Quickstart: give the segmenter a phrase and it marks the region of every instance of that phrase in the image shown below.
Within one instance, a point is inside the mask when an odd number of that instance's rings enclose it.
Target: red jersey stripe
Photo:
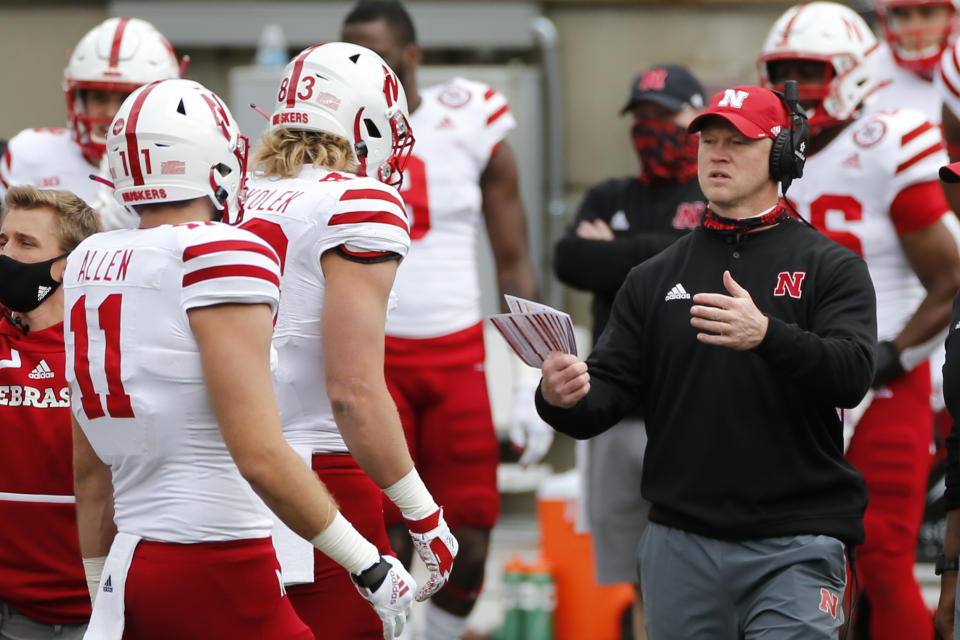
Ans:
[[[895,173],[899,174],[901,172],[909,168],[918,162],[931,155],[945,148],[945,145],[942,140],[914,156],[910,159],[900,164],[897,168]]]
[[[352,189],[344,192],[340,199],[340,202],[354,200],[370,199],[381,200],[392,203],[399,207],[401,210],[405,210],[404,203],[398,198],[387,192],[376,189]]]
[[[897,194],[890,206],[890,217],[899,236],[926,228],[939,221],[950,209],[939,181],[931,180],[907,187]]]
[[[377,223],[393,225],[408,231],[408,228],[405,220],[393,214],[382,211],[355,211],[333,215],[329,222],[330,226],[343,224],[362,223]]]
[[[112,43],[109,61],[109,68],[117,68],[119,61],[119,56],[123,35],[130,18],[121,18],[117,26]]]
[[[279,265],[279,260],[275,252],[270,248],[251,241],[239,240],[223,240],[187,247],[183,253],[183,260],[187,261],[205,255],[213,253],[229,251],[248,251],[264,255]]]
[[[939,71],[940,76],[948,90],[956,97],[960,97],[960,92],[947,76],[942,65]],[[955,48],[952,54],[954,64],[954,68],[960,70],[960,61],[957,60],[957,54]]]
[[[488,126],[507,113],[509,109],[509,105],[505,104],[488,118],[486,124]]]
[[[182,280],[182,286],[188,286],[211,279],[231,277],[250,277],[265,280],[279,287],[279,276],[267,269],[251,265],[225,265],[196,270],[185,274]]]
[[[347,245],[340,245],[340,250],[344,253],[356,258],[363,259],[368,259],[381,258],[387,256],[396,255],[395,252],[389,251],[352,251],[345,246]]]
[[[927,131],[933,128],[933,125],[928,121],[917,127],[903,136],[901,140],[901,146],[904,146]]]

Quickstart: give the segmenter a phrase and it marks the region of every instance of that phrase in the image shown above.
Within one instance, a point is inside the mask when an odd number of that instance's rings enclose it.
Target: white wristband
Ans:
[[[85,575],[91,603],[94,603],[99,590],[102,573],[106,558],[106,556],[99,556],[101,557],[82,558]]]
[[[400,510],[408,520],[419,520],[435,512],[439,508],[414,467],[408,474],[392,485],[382,490]]]
[[[379,561],[380,555],[376,547],[360,534],[347,519],[338,511],[329,525],[312,539],[311,543],[318,549],[352,573],[358,574]]]

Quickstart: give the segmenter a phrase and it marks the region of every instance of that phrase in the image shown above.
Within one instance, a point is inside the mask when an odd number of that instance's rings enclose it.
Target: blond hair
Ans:
[[[295,131],[282,127],[264,131],[250,163],[253,170],[266,177],[275,176],[286,178],[297,176],[304,165],[310,165],[335,171],[342,171],[356,173],[358,166],[353,156],[349,141],[342,137],[325,132]]]
[[[56,215],[55,232],[62,251],[70,252],[91,234],[101,231],[101,226],[98,214],[81,199],[71,192],[60,190],[43,190],[27,185],[11,186],[6,194],[3,207],[5,211],[13,209],[28,210],[48,208],[54,211]]]

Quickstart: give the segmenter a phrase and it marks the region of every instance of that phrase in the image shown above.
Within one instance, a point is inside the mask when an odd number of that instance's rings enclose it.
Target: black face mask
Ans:
[[[50,270],[52,264],[69,254],[64,254],[47,261],[35,263],[26,263],[17,261],[7,256],[0,256],[0,304],[12,311],[23,313],[32,311],[53,294],[61,284],[51,277]]]

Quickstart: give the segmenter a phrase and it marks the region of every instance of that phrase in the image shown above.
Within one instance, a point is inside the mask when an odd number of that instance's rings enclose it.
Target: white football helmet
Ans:
[[[271,128],[284,127],[290,130],[326,132],[347,139],[359,166],[358,175],[374,177],[388,184],[399,186],[402,179],[402,172],[413,146],[414,138],[408,119],[409,115],[404,90],[397,77],[379,55],[364,47],[347,43],[336,42],[311,46],[299,54],[286,66],[270,123]]]
[[[924,77],[932,77],[942,53],[949,45],[956,35],[960,18],[960,0],[875,0],[875,9],[880,26],[898,65]],[[891,10],[900,8],[921,6],[945,6],[950,10],[949,21],[941,26],[932,26],[928,28],[909,28],[898,23]],[[927,40],[932,40],[933,44],[927,44]]]
[[[776,21],[768,34],[758,61],[760,79],[763,86],[782,91],[782,83],[773,83],[770,65],[783,60],[810,60],[825,63],[826,73],[822,83],[797,85],[800,102],[815,102],[817,106],[807,113],[813,134],[827,126],[853,118],[866,98],[878,88],[876,66],[879,43],[867,24],[855,11],[843,5],[832,2],[812,2],[791,7]]]
[[[222,213],[224,222],[235,224],[242,220],[242,204],[245,194],[248,141],[240,132],[237,123],[222,100],[214,93],[197,82],[183,79],[174,79],[154,82],[137,89],[127,97],[110,126],[107,143],[107,158],[117,200],[134,212],[133,205],[187,200],[207,196]]]
[[[104,21],[85,34],[73,50],[64,72],[63,83],[66,99],[69,122],[86,156],[97,163],[103,155],[106,141],[95,134],[91,125],[95,122],[109,123],[110,118],[94,118],[84,113],[84,101],[79,93],[84,90],[97,90],[127,93],[151,81],[180,77],[182,71],[172,47],[165,37],[150,23],[137,18],[115,17]]]

